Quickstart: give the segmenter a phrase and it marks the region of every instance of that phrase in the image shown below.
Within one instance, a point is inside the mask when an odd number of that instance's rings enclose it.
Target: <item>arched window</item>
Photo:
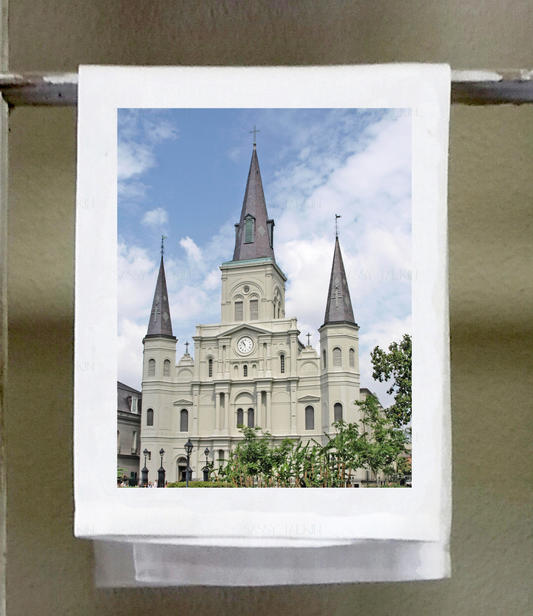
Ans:
[[[164,365],[163,376],[168,377],[170,376],[170,368],[171,364],[170,360],[166,359],[164,362]]]
[[[280,356],[280,371],[283,375],[285,372],[285,356],[286,355],[282,354]]]
[[[323,350],[323,369],[326,369],[327,367],[327,363],[326,359],[327,355],[326,354],[326,350]]]
[[[335,403],[334,408],[334,421],[337,422],[342,420],[343,418],[343,411],[342,404],[338,403]]]
[[[248,367],[249,366],[245,365],[243,367],[243,376],[246,377],[248,376]]]
[[[245,221],[245,238],[244,243],[253,243],[254,227],[254,223],[253,218],[247,218]]]
[[[208,361],[208,376],[211,377],[213,376],[213,360],[211,357]]]
[[[305,410],[305,429],[308,430],[314,430],[314,408],[311,406],[307,406]]]
[[[251,299],[250,302],[250,320],[258,320],[258,299]]]
[[[248,410],[248,426],[249,428],[253,428],[255,426],[254,417],[254,409],[250,408]]]
[[[355,367],[355,352],[353,348],[350,348],[349,353],[349,366],[351,367]]]
[[[243,425],[244,421],[244,413],[242,408],[241,408],[237,410],[237,427]]]
[[[180,432],[188,432],[188,412],[185,408],[180,411]]]
[[[333,367],[337,366],[338,367],[342,366],[342,353],[340,348],[338,347],[337,347],[333,349]]]
[[[235,321],[242,321],[243,319],[243,301],[235,301]]]
[[[155,359],[150,359],[148,363],[148,376],[155,376],[155,370],[156,364]]]
[[[154,424],[154,412],[151,408],[147,410],[147,421],[146,425],[149,426],[153,426]]]

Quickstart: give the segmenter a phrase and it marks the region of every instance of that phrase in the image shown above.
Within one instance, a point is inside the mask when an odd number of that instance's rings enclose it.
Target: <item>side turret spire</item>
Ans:
[[[356,324],[354,318],[350,295],[341,252],[338,236],[337,221],[338,216],[336,214],[336,233],[334,254],[324,322],[324,325],[331,323],[347,323]]]
[[[166,280],[163,257],[164,249],[164,236],[162,236],[161,249],[161,258],[159,271],[150,317],[147,333],[147,337],[161,337],[174,338],[172,328]]]
[[[241,214],[240,222],[235,225],[236,230],[235,245],[233,261],[270,257],[275,261],[273,245],[274,220],[269,220],[266,205],[254,138],[254,145]]]

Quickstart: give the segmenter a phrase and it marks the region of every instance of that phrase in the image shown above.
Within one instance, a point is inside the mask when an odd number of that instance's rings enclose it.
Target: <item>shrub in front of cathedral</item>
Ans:
[[[334,424],[336,432],[333,437],[329,436],[327,444],[322,445],[313,440],[305,444],[291,439],[284,439],[280,445],[271,447],[271,433],[261,431],[260,427],[252,428],[241,426],[240,430],[244,438],[230,454],[229,460],[217,470],[213,464],[208,465],[210,482],[214,486],[218,483],[225,486],[240,487],[351,487],[351,478],[359,468],[371,469],[376,477],[381,470],[390,475],[400,457],[405,454],[408,441],[408,433],[393,426],[381,412],[376,397],[369,395],[364,403],[359,403],[365,418],[362,432],[359,424],[340,421]],[[201,482],[196,482],[199,487],[211,487]],[[395,482],[386,484],[390,487],[400,485]],[[181,483],[172,486],[181,487]]]

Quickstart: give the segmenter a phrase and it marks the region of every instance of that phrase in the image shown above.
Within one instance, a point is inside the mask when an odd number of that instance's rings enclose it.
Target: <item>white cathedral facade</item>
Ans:
[[[221,265],[222,284],[220,324],[197,325],[194,340],[194,360],[188,352],[176,361],[177,340],[172,331],[171,316],[162,255],[147,334],[144,339],[142,390],[141,468],[144,464],[143,449],[151,453],[146,463],[151,481],[155,480],[161,463],[159,451],[164,450],[163,463],[168,481],[184,480],[186,468],[185,443],[190,439],[194,446],[190,463],[193,479],[200,479],[206,459],[204,451],[209,448],[208,461],[219,465],[242,438],[238,425],[258,427],[271,434],[274,445],[286,438],[325,442],[324,432],[333,433],[332,423],[340,419],[350,422],[361,421],[359,409],[353,402],[363,399],[367,390],[360,390],[358,343],[358,326],[355,322],[338,237],[335,241],[329,290],[316,288],[316,293],[323,293],[326,306],[324,322],[320,329],[320,355],[312,346],[301,343],[296,317],[285,315],[285,284],[287,279],[274,258],[274,221],[268,218],[256,149],[254,145],[240,220],[236,227],[233,259]]]

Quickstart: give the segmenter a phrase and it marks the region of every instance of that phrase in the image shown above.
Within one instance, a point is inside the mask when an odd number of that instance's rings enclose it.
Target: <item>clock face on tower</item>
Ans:
[[[253,349],[253,341],[250,337],[246,336],[243,336],[238,342],[237,347],[240,353],[245,354],[249,354]]]

